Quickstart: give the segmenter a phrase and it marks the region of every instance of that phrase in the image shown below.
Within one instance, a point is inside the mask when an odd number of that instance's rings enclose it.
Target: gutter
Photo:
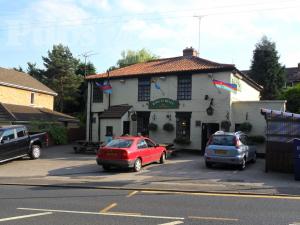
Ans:
[[[50,92],[38,89],[28,87],[14,84],[4,82],[0,82],[0,86],[1,85],[9,87],[19,88],[20,89],[27,90],[31,91],[38,92],[51,95],[53,96],[57,96],[58,94],[54,92]]]

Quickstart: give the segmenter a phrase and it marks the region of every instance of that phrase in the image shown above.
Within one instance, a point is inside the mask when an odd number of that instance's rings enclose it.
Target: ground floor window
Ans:
[[[190,140],[190,128],[191,130],[190,124],[191,116],[191,112],[176,112],[176,137],[177,139],[181,139]]]

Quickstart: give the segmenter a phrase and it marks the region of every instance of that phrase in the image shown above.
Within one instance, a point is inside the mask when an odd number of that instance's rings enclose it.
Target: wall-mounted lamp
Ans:
[[[172,118],[171,114],[167,114],[166,116],[171,122]]]
[[[152,116],[152,120],[155,121],[156,119],[156,115],[154,113]]]
[[[125,81],[126,80],[122,79],[121,78],[120,83],[125,83]]]
[[[162,80],[166,80],[166,77],[164,76],[158,77]]]

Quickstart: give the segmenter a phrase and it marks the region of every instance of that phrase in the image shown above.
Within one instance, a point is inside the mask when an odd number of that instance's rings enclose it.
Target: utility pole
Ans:
[[[198,57],[200,54],[200,41],[201,27],[201,22],[202,18],[206,15],[195,15],[194,17],[198,19]]]
[[[86,108],[90,110],[88,112],[87,110],[87,115],[86,119],[87,129],[89,131],[88,134],[88,141],[91,142],[92,140],[92,93],[93,89],[91,84],[90,86],[90,90],[89,94],[90,98],[89,99],[89,107]],[[87,74],[87,58],[93,55],[95,55],[98,53],[94,53],[91,51],[87,51],[89,52],[85,52],[80,55],[78,55],[84,57],[84,79],[86,78]]]

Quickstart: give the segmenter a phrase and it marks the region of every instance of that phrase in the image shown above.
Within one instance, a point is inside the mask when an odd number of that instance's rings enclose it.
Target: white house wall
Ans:
[[[134,107],[130,110],[139,111],[151,111],[149,122],[155,122],[158,126],[158,130],[154,132],[150,132],[150,136],[156,141],[160,143],[172,143],[176,136],[176,129],[170,133],[166,132],[162,128],[165,123],[170,122],[176,127],[176,121],[175,112],[191,112],[191,128],[190,132],[191,144],[186,148],[197,149],[201,149],[201,126],[196,126],[196,121],[201,121],[201,123],[219,123],[223,120],[232,119],[239,121],[243,118],[235,109],[239,106],[244,111],[248,110],[248,105],[240,104],[235,101],[248,100],[259,100],[259,92],[245,82],[241,80],[241,92],[237,92],[237,94],[233,94],[225,90],[216,88],[212,82],[212,78],[226,82],[231,82],[232,76],[231,72],[221,72],[210,74],[192,74],[192,100],[179,100],[179,109],[149,109],[147,101],[138,101],[138,78],[127,78],[111,79],[112,93],[110,100],[111,105],[127,104]],[[152,82],[151,86],[151,92],[150,99],[153,100],[160,98],[164,98],[177,99],[177,77],[185,74],[170,76],[165,76],[161,75],[153,78],[158,80],[161,90],[157,90]],[[115,135],[122,135],[123,119],[101,119],[101,124],[100,137],[101,141],[105,140],[105,126],[113,126]],[[102,112],[108,108],[108,95],[104,94],[103,99],[103,103],[93,103],[92,112]],[[212,98],[214,111],[212,116],[207,115],[206,110],[209,106]],[[93,133],[98,132],[98,120],[93,129]],[[131,120],[131,130],[134,130],[134,124]],[[167,114],[171,114],[171,120],[167,119]],[[278,102],[273,106],[278,110]],[[205,95],[209,97],[205,101]],[[233,100],[234,104],[230,107]],[[263,102],[260,106],[264,106]]]
[[[286,101],[270,101],[264,100],[266,101],[246,101],[234,102],[232,105],[233,119],[232,123],[233,121],[232,128],[233,126],[233,129],[235,124],[239,124],[244,122],[248,122],[252,124],[252,129],[249,135],[261,135],[265,136],[266,126],[266,122],[264,116],[259,112],[261,112],[261,108],[266,108],[274,110],[281,110],[285,111],[285,107]],[[265,148],[263,147],[259,149],[259,153],[265,153]],[[247,121],[246,119],[247,116]]]

